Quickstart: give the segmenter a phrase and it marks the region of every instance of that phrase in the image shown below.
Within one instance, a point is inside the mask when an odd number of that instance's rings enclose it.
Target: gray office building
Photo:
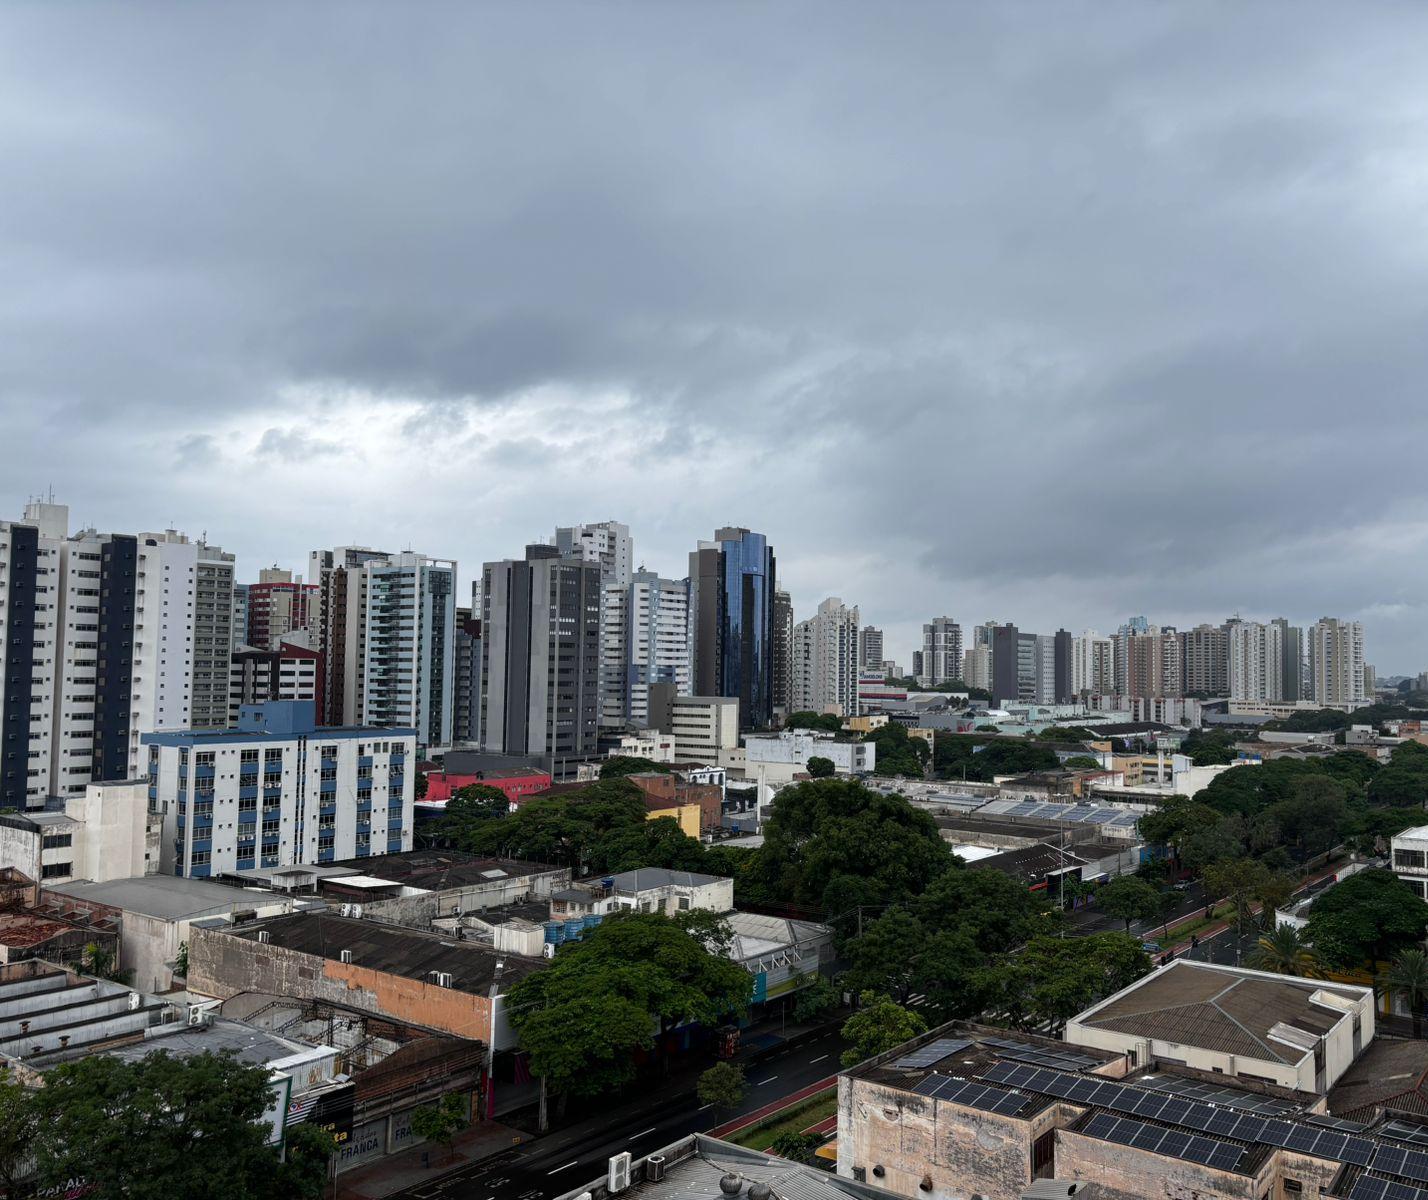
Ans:
[[[600,620],[602,591],[600,562],[562,556],[556,546],[530,545],[524,559],[485,563],[482,576],[480,744],[489,753],[540,756],[563,775],[562,762],[594,756],[598,740]]]

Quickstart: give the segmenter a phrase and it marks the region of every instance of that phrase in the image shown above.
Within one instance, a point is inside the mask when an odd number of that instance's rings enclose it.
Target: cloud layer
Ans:
[[[561,523],[615,517],[633,526],[639,559],[678,574],[694,541],[731,522],[768,531],[800,616],[830,593],[860,604],[905,665],[916,627],[931,615],[1108,629],[1133,612],[1181,624],[1228,615],[1362,615],[1381,672],[1428,667],[1428,489],[1419,451],[1427,426],[1428,94],[1418,62],[1428,11],[1404,5],[1154,6],[1098,0],[1082,5],[407,5],[6,7],[0,26],[0,513],[52,484],[80,521],[129,530],[177,524],[235,549],[247,574],[274,560],[301,566],[310,547],[357,541],[459,558],[464,576]]]

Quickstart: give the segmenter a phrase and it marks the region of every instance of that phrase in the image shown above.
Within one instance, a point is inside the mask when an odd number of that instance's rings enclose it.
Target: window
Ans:
[[[1288,1194],[1297,1194],[1302,1192],[1303,1186],[1300,1181],[1286,1177],[1283,1181],[1284,1191]]]
[[[1394,868],[1416,870],[1424,870],[1428,865],[1425,859],[1428,855],[1423,850],[1416,850],[1394,849],[1393,854]]]
[[[41,871],[41,879],[49,879],[66,877],[72,874],[72,863],[67,862],[42,865]]]
[[[42,849],[48,849],[66,848],[72,846],[72,833],[65,833],[61,834],[50,834],[42,836]]]

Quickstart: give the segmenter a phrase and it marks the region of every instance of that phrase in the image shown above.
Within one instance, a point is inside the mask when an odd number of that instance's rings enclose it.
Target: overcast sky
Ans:
[[[1428,9],[1420,5],[1056,4],[756,4],[5,5],[0,34],[0,517],[51,486],[79,523],[129,531],[174,525],[237,552],[243,580],[271,561],[302,569],[309,548],[355,542],[458,558],[463,581],[561,523],[624,519],[646,566],[682,577],[693,542],[726,523],[767,531],[800,619],[830,593],[859,604],[905,667],[919,623],[933,615],[1108,632],[1133,613],[1181,626],[1228,616],[1361,617],[1380,674],[1428,668],[1428,87],[1422,69]]]

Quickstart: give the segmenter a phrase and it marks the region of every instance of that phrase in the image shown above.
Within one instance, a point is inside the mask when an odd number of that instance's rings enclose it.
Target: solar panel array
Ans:
[[[1073,823],[1087,823],[1132,828],[1143,814],[1137,811],[1119,807],[1101,805],[1060,803],[1035,800],[1003,800],[991,802],[977,811],[982,814],[1026,818]]]
[[[942,1038],[929,1043],[894,1062],[893,1067],[900,1069],[924,1068],[929,1067],[952,1054],[969,1047],[972,1043],[970,1039],[952,1039]]]
[[[1215,1084],[1171,1075],[1156,1075],[1138,1082],[1141,1086],[1162,1091],[1186,1098],[1268,1116],[1285,1116],[1297,1112],[1298,1106],[1291,1102],[1222,1087]]]
[[[1167,1157],[1194,1162],[1220,1170],[1234,1170],[1245,1153],[1243,1146],[1101,1113],[1093,1115],[1081,1131],[1089,1136],[1154,1152]]]
[[[1428,1184],[1428,1153],[1405,1147],[1393,1146],[1378,1146],[1369,1165],[1372,1170],[1399,1176]]]
[[[1402,1121],[1394,1120],[1387,1122],[1374,1132],[1390,1138],[1417,1146],[1428,1147],[1428,1126],[1420,1125]]]
[[[1242,1141],[1267,1144],[1367,1167],[1375,1156],[1375,1144],[1367,1138],[1293,1121],[1244,1113],[1157,1091],[1015,1063],[996,1063],[982,1074],[989,1081],[1048,1095]],[[1428,1154],[1424,1154],[1425,1165],[1423,1178],[1428,1181]]]
[[[923,1080],[913,1090],[919,1094],[972,1108],[1004,1115],[1017,1115],[1031,1103],[1031,1098],[1025,1095],[987,1086],[978,1082],[953,1077],[933,1075]]]
[[[1348,1133],[1360,1133],[1368,1129],[1368,1125],[1364,1123],[1330,1116],[1323,1114],[1312,1114],[1302,1119],[1314,1125],[1337,1130]]]
[[[1007,1039],[992,1037],[984,1037],[979,1040],[985,1045],[997,1048],[1000,1057],[1063,1070],[1074,1071],[1098,1066],[1103,1060],[1062,1050],[1053,1050]]]
[[[1349,1193],[1349,1200],[1428,1200],[1428,1190],[1417,1188],[1407,1184],[1366,1175],[1361,1175]]]

